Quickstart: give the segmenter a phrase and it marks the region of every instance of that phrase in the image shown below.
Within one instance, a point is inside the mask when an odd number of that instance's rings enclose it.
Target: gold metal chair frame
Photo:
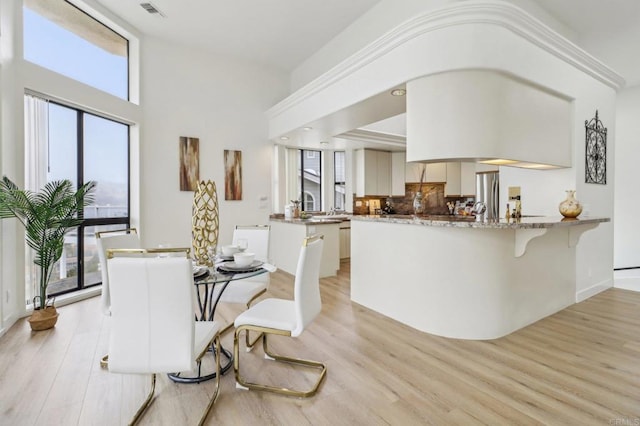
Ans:
[[[130,249],[107,249],[107,258],[110,259],[119,254],[122,255],[135,255],[158,254],[166,253],[169,254],[175,254],[184,253],[187,258],[190,254],[190,248],[183,247],[185,248],[152,248]]]
[[[248,331],[245,335],[245,340],[246,348],[247,352],[251,351],[255,345],[262,336],[260,333],[253,341],[250,341],[250,337]],[[263,228],[270,229],[270,225],[250,225],[246,226],[240,225],[236,225],[235,229],[246,229]],[[261,296],[266,293],[267,289],[265,289],[258,293],[247,302],[246,307],[248,310],[252,303]],[[234,327],[234,323],[232,322],[225,326],[220,333],[222,335],[226,334],[230,329]]]
[[[291,332],[283,330],[251,325],[242,325],[236,328],[234,335],[234,370],[236,383],[245,388],[266,391],[284,395],[302,398],[307,398],[315,395],[326,376],[327,369],[326,365],[320,362],[316,361],[290,357],[276,354],[269,349],[267,340],[269,334],[285,336],[291,336]],[[308,390],[299,390],[249,382],[240,375],[239,336],[245,329],[247,336],[250,329],[259,333],[256,341],[262,336],[263,348],[265,355],[276,361],[284,362],[300,366],[321,369],[317,380],[312,388]],[[315,234],[304,239],[303,243],[303,247],[316,240],[323,239],[323,235]]]
[[[216,369],[215,390],[204,412],[199,421],[198,426],[202,426],[205,422],[219,395],[221,370],[220,363],[221,351],[220,332],[217,332],[200,353],[196,359],[197,367],[199,370],[202,359],[212,345],[214,349],[216,362]],[[110,259],[118,255],[141,255],[150,254],[169,253],[173,254],[180,253],[184,253],[187,258],[190,253],[190,248],[149,248],[147,249],[111,249],[107,250],[107,258]],[[152,402],[155,391],[156,378],[157,374],[155,372],[151,377],[151,389],[145,400],[136,412],[129,424],[131,426],[136,424],[142,417]]]
[[[291,336],[291,332],[281,330],[249,325],[243,325],[236,328],[234,336],[234,371],[237,384],[248,389],[252,389],[273,392],[279,394],[301,398],[307,398],[316,394],[326,375],[327,369],[326,365],[317,361],[294,358],[276,354],[269,349],[267,340],[269,334],[287,336]],[[240,371],[239,342],[239,336],[241,332],[246,330],[247,332],[251,330],[259,333],[258,338],[262,337],[263,347],[265,354],[273,360],[301,366],[320,369],[319,377],[313,387],[308,390],[299,390],[256,383],[249,382],[241,376]]]
[[[126,229],[113,230],[97,232],[96,231],[95,236],[96,238],[100,238],[104,235],[106,234],[123,233],[133,233],[138,234],[136,228],[124,228]],[[100,361],[100,367],[104,369],[108,368],[108,354],[104,356],[103,356]]]
[[[199,421],[198,426],[200,426],[204,424],[210,412],[218,397],[220,386],[220,378],[221,374],[220,361],[220,333],[217,333],[197,358],[198,368],[201,362],[202,357],[207,353],[210,346],[214,345],[216,362],[216,369],[215,390],[209,401],[207,406]],[[145,400],[139,408],[132,419],[129,423],[130,426],[135,425],[142,417],[152,402],[155,390],[156,374],[154,373],[151,377],[151,389]]]
[[[250,341],[250,337],[248,331],[245,335],[245,339],[246,347],[247,351],[250,351],[257,342],[261,338],[262,334],[260,334],[252,341]],[[266,289],[258,293],[246,303],[246,308],[249,309],[252,303],[261,296],[266,293]],[[230,329],[234,327],[234,323],[230,322],[221,330],[220,334],[223,335],[229,331]]]

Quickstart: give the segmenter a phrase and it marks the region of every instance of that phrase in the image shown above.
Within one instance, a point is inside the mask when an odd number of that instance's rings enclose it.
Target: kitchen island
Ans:
[[[295,274],[302,241],[305,237],[315,234],[320,234],[324,236],[323,250],[320,271],[320,277],[336,276],[340,265],[340,240],[339,235],[341,222],[349,220],[349,216],[320,216],[309,219],[289,218],[271,216],[270,221],[271,232],[270,243],[270,256],[278,268],[291,274]]]
[[[584,218],[568,220],[557,217],[526,217],[518,220],[476,221],[471,217],[446,216],[424,217],[391,215],[387,216],[352,216],[351,228],[351,300],[422,331],[446,337],[468,339],[492,339],[501,337],[575,303],[576,295],[576,246],[582,233],[608,222],[609,218]]]

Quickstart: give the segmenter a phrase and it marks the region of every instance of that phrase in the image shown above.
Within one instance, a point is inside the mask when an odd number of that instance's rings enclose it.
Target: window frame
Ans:
[[[338,210],[338,204],[337,200],[338,194],[337,187],[341,185],[344,189],[344,193],[342,195],[343,199],[341,200],[342,208],[341,210],[346,210],[346,151],[334,151],[333,154],[334,167],[333,168],[333,180],[334,208]],[[342,154],[343,181],[339,181],[337,178],[337,170],[338,170],[336,158],[337,158],[337,154]]]
[[[68,78],[109,94],[123,100],[131,102],[131,42],[130,38],[122,34],[111,26],[105,23],[100,19],[92,15],[79,6],[67,0],[62,0],[66,5],[75,10],[92,22],[102,27],[107,31],[122,39],[126,46],[125,47],[126,54],[125,75],[126,80],[124,97],[96,86],[91,82],[77,79],[58,70],[53,69],[46,65],[38,62],[34,62],[25,58],[25,50],[24,41],[26,28],[25,27],[24,16],[22,20],[23,28],[23,45],[21,55],[24,60],[44,68],[51,72],[63,75]],[[89,40],[58,21],[51,18],[56,16],[56,12],[52,12],[49,8],[40,6],[32,7],[23,2],[23,10],[26,9],[57,26],[69,32],[86,41],[90,44],[100,49],[105,50],[100,44]],[[48,4],[45,1],[40,0],[36,3]]]
[[[102,284],[101,280],[95,283],[87,285],[85,282],[85,267],[84,263],[85,245],[85,229],[90,227],[113,226],[122,226],[123,229],[129,228],[131,223],[131,167],[130,163],[131,151],[131,125],[90,111],[84,110],[77,106],[70,105],[57,101],[49,99],[49,104],[53,104],[76,111],[76,175],[77,187],[81,186],[85,183],[84,176],[84,135],[84,117],[88,115],[127,126],[127,146],[126,153],[127,175],[127,201],[126,216],[117,217],[91,218],[84,218],[84,210],[82,217],[83,221],[77,228],[77,239],[76,243],[77,251],[77,285],[73,288],[49,294],[53,297],[82,290],[88,288],[94,287]]]
[[[311,211],[306,209],[305,203],[304,194],[308,193],[314,201],[314,207],[315,205],[315,199],[312,192],[305,189],[304,179],[305,167],[305,156],[307,160],[318,159],[318,201],[318,209],[322,210],[322,191],[323,185],[322,162],[323,160],[322,151],[318,150],[314,150],[298,149],[300,162],[299,166],[300,182],[299,195],[301,203],[301,211]]]

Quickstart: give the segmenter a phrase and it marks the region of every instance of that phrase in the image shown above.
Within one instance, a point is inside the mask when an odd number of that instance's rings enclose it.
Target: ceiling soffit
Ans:
[[[281,136],[314,122],[318,123],[338,111],[346,111],[354,104],[363,109],[368,100],[408,81],[434,72],[435,64],[423,62],[410,48],[421,47],[420,42],[427,43],[430,36],[437,36],[440,31],[454,29],[461,31],[475,25],[479,28],[505,30],[600,82],[616,90],[624,86],[624,79],[597,59],[553,31],[543,23],[516,6],[509,3],[493,1],[468,1],[429,11],[405,22],[269,109],[266,113],[269,120],[269,137],[275,141]],[[513,72],[505,67],[517,67],[518,63],[504,63],[504,57],[495,57],[492,65],[486,57],[479,58],[479,52],[469,48],[469,39],[465,45],[468,55],[451,68],[441,68],[438,72],[456,69],[480,68],[493,69],[508,73]],[[348,131],[343,128],[331,136]],[[472,60],[485,62],[474,66]],[[351,128],[360,127],[368,123],[359,123]],[[403,67],[393,66],[398,63],[407,64]],[[470,42],[482,45],[477,39]],[[325,130],[330,134],[330,126]],[[428,56],[422,51],[421,56]]]

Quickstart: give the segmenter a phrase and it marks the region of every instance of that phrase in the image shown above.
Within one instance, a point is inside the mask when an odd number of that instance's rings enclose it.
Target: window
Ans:
[[[121,98],[128,99],[129,69],[128,40],[64,0],[25,0],[23,9],[24,23],[23,27],[24,39],[24,59],[51,70]]]
[[[321,184],[322,179],[321,174],[321,151],[299,150],[299,157],[300,161],[298,167],[298,199],[302,200],[301,207],[303,211],[318,211],[322,209],[321,196],[322,185]]]
[[[90,180],[96,181],[95,204],[85,209],[83,225],[67,234],[62,257],[54,268],[48,291],[52,296],[84,288],[101,283],[98,254],[94,236],[96,231],[127,228],[129,224],[129,126],[81,110],[25,94],[25,143],[27,147],[27,188],[38,191],[47,181],[68,179],[78,186]],[[27,304],[32,300],[34,281],[29,276],[34,270],[30,270],[27,279]]]
[[[334,154],[334,208],[337,210],[346,210],[345,205],[346,190],[345,185],[346,174],[345,169],[345,151],[336,151]]]

